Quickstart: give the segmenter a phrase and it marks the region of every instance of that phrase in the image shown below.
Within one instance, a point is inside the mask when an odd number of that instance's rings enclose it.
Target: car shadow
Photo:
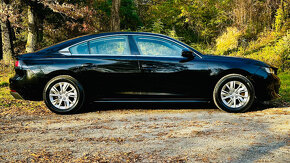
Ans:
[[[277,101],[257,101],[259,102],[255,102],[253,105],[253,106],[249,112],[263,111],[264,110],[271,108],[286,107],[288,107],[284,105],[286,104],[281,103],[277,103]]]
[[[210,103],[90,103],[86,108],[83,113],[101,111],[120,110],[140,110],[138,109],[147,110],[159,110],[161,109],[172,110],[189,109],[187,110],[196,109],[194,110],[204,109],[217,110],[217,108],[214,104]]]
[[[214,104],[213,102],[207,103],[108,103],[94,102],[96,103],[91,103],[86,106],[86,109],[81,112],[82,113],[94,112],[99,111],[123,110],[140,110],[138,109],[147,110],[163,110],[161,109],[168,110],[181,110],[179,109],[188,110],[218,110],[218,109]],[[256,102],[253,106],[248,112],[253,112],[265,110],[270,108],[277,107],[276,105],[271,102]]]

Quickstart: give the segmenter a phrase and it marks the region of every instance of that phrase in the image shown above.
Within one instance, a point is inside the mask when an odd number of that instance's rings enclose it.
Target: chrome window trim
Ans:
[[[111,35],[101,36],[85,40],[74,44],[58,51],[60,53],[64,55],[76,56],[77,55],[84,56],[86,55],[78,54],[71,54],[69,50],[69,48],[85,42],[87,42],[95,39],[108,37],[117,36],[127,36],[131,35],[144,36],[155,37],[167,40],[179,45],[184,48],[188,48],[183,45],[173,40],[169,39],[165,37],[162,37],[154,35],[138,34],[113,34]],[[192,52],[198,56],[198,57],[202,58],[202,56],[201,56],[195,52],[194,51]],[[99,55],[93,54],[89,54],[89,56],[101,56],[98,54]],[[129,56],[138,56],[138,55],[136,55],[132,54]],[[121,55],[113,55],[116,56],[123,56]],[[153,55],[152,55],[151,57],[157,57]],[[163,57],[167,57],[169,56],[165,56]],[[141,56],[140,54],[139,57],[140,56]],[[170,57],[172,57],[171,55]]]
[[[154,57],[159,58],[157,57],[164,58],[162,57],[173,58],[182,58],[182,56],[161,56],[145,55],[132,55],[134,54],[130,55],[120,55],[104,54],[73,54],[72,56],[80,57],[83,56],[90,56],[97,57],[95,56],[104,57]]]
[[[79,56],[77,57],[86,56],[92,56],[96,57],[94,56],[105,57],[123,57],[121,56],[125,57],[132,56],[130,57],[134,56],[138,56],[136,55],[119,55],[105,54],[73,54],[70,56]]]

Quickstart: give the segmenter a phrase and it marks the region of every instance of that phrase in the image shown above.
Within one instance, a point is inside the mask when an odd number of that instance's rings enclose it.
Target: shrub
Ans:
[[[242,32],[237,29],[236,27],[229,27],[225,30],[227,31],[224,33],[216,39],[216,54],[227,54],[234,50],[238,49],[239,39],[242,35]]]
[[[286,35],[276,41],[273,45],[269,45],[264,47],[259,50],[258,51],[246,56],[246,57],[255,59],[263,61],[275,66],[281,68],[282,71],[289,69],[289,62],[290,42],[290,35],[288,32]]]

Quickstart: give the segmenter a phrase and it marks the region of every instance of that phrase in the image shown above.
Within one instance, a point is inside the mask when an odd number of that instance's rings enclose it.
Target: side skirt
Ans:
[[[210,99],[167,99],[169,98],[163,99],[150,99],[132,98],[103,98],[95,101],[93,102],[106,103],[140,103],[174,103],[209,103],[210,101]]]

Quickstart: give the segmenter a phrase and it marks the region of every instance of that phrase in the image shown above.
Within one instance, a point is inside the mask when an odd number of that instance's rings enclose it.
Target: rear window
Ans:
[[[110,37],[100,38],[96,39],[89,42],[90,52],[92,54],[101,54],[118,55],[128,55],[130,54],[129,50],[128,39],[127,41],[127,36],[112,36],[114,37]]]

